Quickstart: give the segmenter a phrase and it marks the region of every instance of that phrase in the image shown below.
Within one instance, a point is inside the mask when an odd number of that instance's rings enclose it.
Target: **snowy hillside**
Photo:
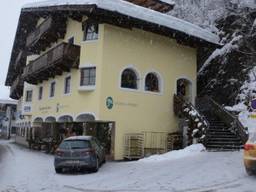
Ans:
[[[216,31],[215,25],[215,21],[220,18],[221,18],[230,10],[243,7],[254,7],[256,6],[256,2],[253,0],[198,0],[173,0],[175,3],[174,11],[173,9],[170,13],[170,14],[176,17],[181,18],[198,25],[212,30],[212,31]]]

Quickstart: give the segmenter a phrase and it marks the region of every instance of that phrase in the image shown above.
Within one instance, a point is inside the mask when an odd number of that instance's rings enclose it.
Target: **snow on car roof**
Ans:
[[[35,8],[50,7],[54,6],[89,5],[96,5],[98,8],[114,12],[117,12],[124,15],[152,23],[182,32],[190,36],[196,37],[211,43],[219,45],[219,37],[209,31],[202,28],[198,26],[178,18],[165,14],[146,8],[121,0],[48,0],[40,2],[27,4],[23,6],[23,9]]]
[[[67,138],[66,137],[65,141],[74,140],[89,140],[93,137],[91,136],[72,136]]]

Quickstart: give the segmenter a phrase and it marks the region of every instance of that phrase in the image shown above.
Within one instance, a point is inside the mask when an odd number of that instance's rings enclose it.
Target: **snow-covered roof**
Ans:
[[[119,13],[124,15],[151,23],[155,24],[175,30],[186,34],[193,37],[196,37],[203,40],[213,44],[219,44],[219,37],[216,35],[200,27],[188,22],[169,15],[165,14],[146,8],[137,5],[121,0],[48,0],[40,2],[27,4],[23,6],[23,10],[28,9],[34,8],[51,7],[57,6],[88,5],[95,5],[101,9]],[[169,1],[163,0],[167,2]]]
[[[66,137],[65,141],[72,140],[89,140],[93,137],[91,136],[72,136],[67,138]]]
[[[175,5],[175,2],[172,0],[159,0],[162,2],[167,3],[171,5]]]
[[[17,105],[17,101],[13,100],[10,100],[0,99],[0,104],[8,104]]]

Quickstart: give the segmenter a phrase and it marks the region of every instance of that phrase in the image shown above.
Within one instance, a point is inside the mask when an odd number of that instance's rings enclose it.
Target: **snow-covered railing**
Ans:
[[[184,100],[181,96],[174,95],[174,112],[178,117],[187,119],[189,124],[188,135],[190,142],[192,142],[193,138],[196,138],[199,142],[203,143],[207,140],[206,135],[207,129],[209,128],[209,124],[206,118],[202,115],[200,113],[193,104],[189,102]]]
[[[242,142],[245,143],[248,139],[248,135],[247,130],[241,123],[238,118],[225,109],[224,107],[219,104],[211,98],[207,96],[206,96],[203,98],[208,100],[210,105],[211,105],[211,108],[216,115],[227,125],[229,126],[229,129],[240,137]]]

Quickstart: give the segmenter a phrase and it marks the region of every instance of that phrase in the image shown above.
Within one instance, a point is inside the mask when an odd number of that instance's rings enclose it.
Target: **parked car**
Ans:
[[[105,150],[104,148],[96,138],[91,136],[74,136],[66,139],[60,144],[56,151],[55,155],[54,164],[56,173],[62,173],[65,168],[71,169],[75,169],[83,171],[90,171],[97,172],[100,166],[104,163],[105,163]]]
[[[256,132],[255,134],[251,134],[248,141],[247,142],[244,146],[244,163],[246,171],[249,175],[256,174]]]

